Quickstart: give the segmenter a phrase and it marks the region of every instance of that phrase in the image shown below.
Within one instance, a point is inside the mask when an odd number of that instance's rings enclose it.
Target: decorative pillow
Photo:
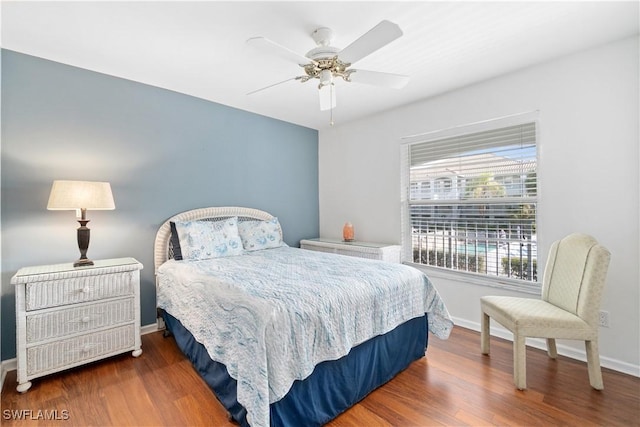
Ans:
[[[277,218],[275,217],[270,220],[262,221],[249,221],[239,222],[238,228],[243,247],[247,251],[252,251],[283,246],[281,227]]]
[[[238,224],[237,217],[233,217],[226,220],[218,221],[199,221],[175,222],[175,227],[178,235],[180,248],[182,259],[189,260],[197,260],[229,256],[238,255],[243,254],[243,249],[242,242],[238,233]]]
[[[170,239],[172,247],[173,259],[178,260],[183,260],[182,256],[178,234],[176,228],[175,222],[171,221],[170,220],[171,235]]]

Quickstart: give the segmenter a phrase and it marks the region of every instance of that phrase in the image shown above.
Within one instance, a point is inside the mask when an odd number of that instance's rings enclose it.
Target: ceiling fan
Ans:
[[[318,79],[319,98],[321,110],[333,109],[336,105],[334,82],[338,77],[347,82],[354,82],[381,86],[399,89],[408,84],[409,76],[403,75],[349,68],[351,65],[400,37],[403,33],[398,24],[384,20],[342,50],[331,45],[334,31],[325,27],[318,28],[311,35],[317,46],[309,51],[303,56],[283,46],[264,37],[252,37],[246,41],[250,45],[267,50],[285,59],[296,63],[303,68],[305,74],[287,79],[248,93],[248,95],[294,80],[298,80],[303,83],[313,79]]]

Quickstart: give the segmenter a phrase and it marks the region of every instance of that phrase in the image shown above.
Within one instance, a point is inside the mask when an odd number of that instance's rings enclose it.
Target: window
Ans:
[[[451,190],[451,179],[447,178],[437,178],[435,181],[435,193],[441,197],[447,197],[448,195]]]
[[[460,272],[497,278],[507,281],[515,279],[516,283],[537,282],[536,212],[537,200],[536,122],[530,122],[435,139],[416,137],[403,146],[403,184],[405,188],[403,204],[403,233],[404,261]],[[418,191],[430,182],[433,191]]]
[[[410,186],[411,190],[411,199],[426,199],[430,197],[430,181],[423,181],[421,182],[411,182]]]

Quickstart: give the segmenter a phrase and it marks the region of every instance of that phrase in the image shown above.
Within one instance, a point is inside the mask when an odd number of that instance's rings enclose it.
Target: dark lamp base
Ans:
[[[94,265],[93,261],[87,258],[86,254],[89,245],[90,235],[90,229],[85,225],[90,221],[85,218],[86,210],[83,210],[82,218],[77,221],[82,225],[77,229],[77,240],[80,252],[80,258],[74,263],[74,267],[78,267],[89,266]]]
[[[88,259],[84,258],[86,259],[80,259],[73,263],[74,267],[79,267],[90,266],[94,265],[94,262],[92,260]]]

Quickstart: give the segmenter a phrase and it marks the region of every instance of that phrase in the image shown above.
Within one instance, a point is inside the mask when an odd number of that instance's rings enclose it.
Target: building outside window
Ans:
[[[530,122],[442,138],[421,140],[417,138],[404,146],[402,171],[406,197],[403,201],[403,231],[404,261],[469,274],[485,276],[522,283],[538,282],[536,224],[537,182],[536,122]],[[416,191],[425,187],[423,183],[429,183],[430,191]]]

